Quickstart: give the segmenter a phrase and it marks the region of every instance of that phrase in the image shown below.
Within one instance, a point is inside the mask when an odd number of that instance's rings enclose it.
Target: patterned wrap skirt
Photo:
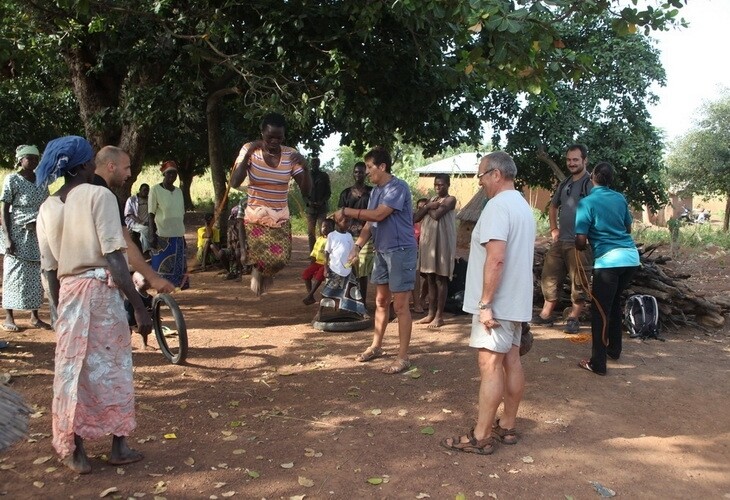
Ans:
[[[63,459],[75,451],[74,433],[85,439],[96,439],[107,435],[128,436],[136,427],[134,397],[131,338],[121,292],[113,284],[106,269],[100,268],[79,275],[61,278],[56,334],[57,338],[52,410],[53,446]]]
[[[185,241],[184,237],[168,237],[170,238],[159,237],[159,249],[152,249],[151,261],[151,265],[154,270],[164,278],[170,281],[177,287],[184,289],[189,288],[189,277],[187,271],[187,262],[185,252]]]
[[[291,258],[292,246],[291,225],[288,220],[279,227],[272,227],[247,220],[245,224],[247,243],[247,263],[258,269],[264,278],[270,278],[286,267]]]
[[[325,282],[323,289],[321,293],[323,297],[334,299],[339,301],[338,309],[355,313],[364,316],[367,312],[358,284],[358,280],[352,272],[347,277],[343,277],[331,271]]]

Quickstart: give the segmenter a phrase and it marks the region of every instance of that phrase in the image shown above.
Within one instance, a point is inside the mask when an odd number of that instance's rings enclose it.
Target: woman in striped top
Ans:
[[[239,188],[245,179],[249,177],[248,194],[248,202],[245,212],[238,214],[244,221],[247,242],[246,264],[253,266],[251,288],[258,296],[266,290],[273,280],[273,276],[287,265],[291,256],[291,234],[290,215],[287,202],[289,184],[292,177],[298,185],[304,197],[308,196],[310,189],[310,176],[303,156],[295,149],[283,145],[285,138],[286,120],[281,114],[269,113],[263,117],[261,124],[261,140],[244,144],[239,153],[230,182],[232,188]]]

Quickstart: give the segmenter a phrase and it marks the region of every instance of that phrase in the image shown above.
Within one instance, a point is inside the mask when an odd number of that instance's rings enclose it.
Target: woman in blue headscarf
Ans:
[[[49,329],[50,325],[39,318],[38,310],[43,300],[43,289],[41,279],[40,256],[36,231],[36,220],[40,206],[48,196],[48,190],[45,186],[37,187],[35,170],[39,160],[39,149],[34,145],[21,145],[16,150],[16,166],[18,170],[5,178],[0,199],[3,227],[0,236],[2,240],[0,252],[4,253],[3,262],[3,282],[2,305],[6,312],[6,318],[1,326],[4,331],[18,331],[14,316],[14,310],[31,310],[31,327]]]

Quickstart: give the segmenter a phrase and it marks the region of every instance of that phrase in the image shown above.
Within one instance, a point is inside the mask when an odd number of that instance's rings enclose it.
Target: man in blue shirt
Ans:
[[[371,346],[356,357],[357,361],[364,362],[383,356],[382,343],[389,317],[389,306],[392,299],[398,320],[399,342],[398,356],[394,362],[382,371],[391,374],[399,373],[409,368],[408,348],[412,329],[412,319],[409,307],[409,298],[415,285],[417,254],[417,246],[413,226],[412,202],[410,188],[406,182],[393,176],[391,172],[392,160],[390,154],[383,148],[377,147],[366,154],[364,159],[369,179],[375,186],[371,193],[367,209],[341,208],[344,216],[366,221],[349,259],[354,260],[366,242],[373,236],[375,251],[375,262],[370,281],[376,285],[376,306],[374,322],[374,336]]]

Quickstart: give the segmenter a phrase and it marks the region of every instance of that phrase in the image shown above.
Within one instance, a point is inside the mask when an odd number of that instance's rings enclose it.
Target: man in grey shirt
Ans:
[[[579,318],[585,304],[586,296],[580,275],[580,268],[585,269],[587,275],[593,259],[590,250],[577,251],[575,247],[575,218],[578,202],[590,192],[592,185],[590,174],[587,170],[587,148],[580,144],[574,144],[568,147],[566,154],[566,164],[571,175],[561,182],[553,195],[549,208],[549,214],[552,242],[544,261],[541,282],[542,292],[545,300],[541,313],[533,318],[532,325],[552,325],[554,321],[553,312],[559,298],[559,291],[567,274],[571,281],[571,296],[572,308],[564,328],[564,333],[577,334],[580,328]]]

